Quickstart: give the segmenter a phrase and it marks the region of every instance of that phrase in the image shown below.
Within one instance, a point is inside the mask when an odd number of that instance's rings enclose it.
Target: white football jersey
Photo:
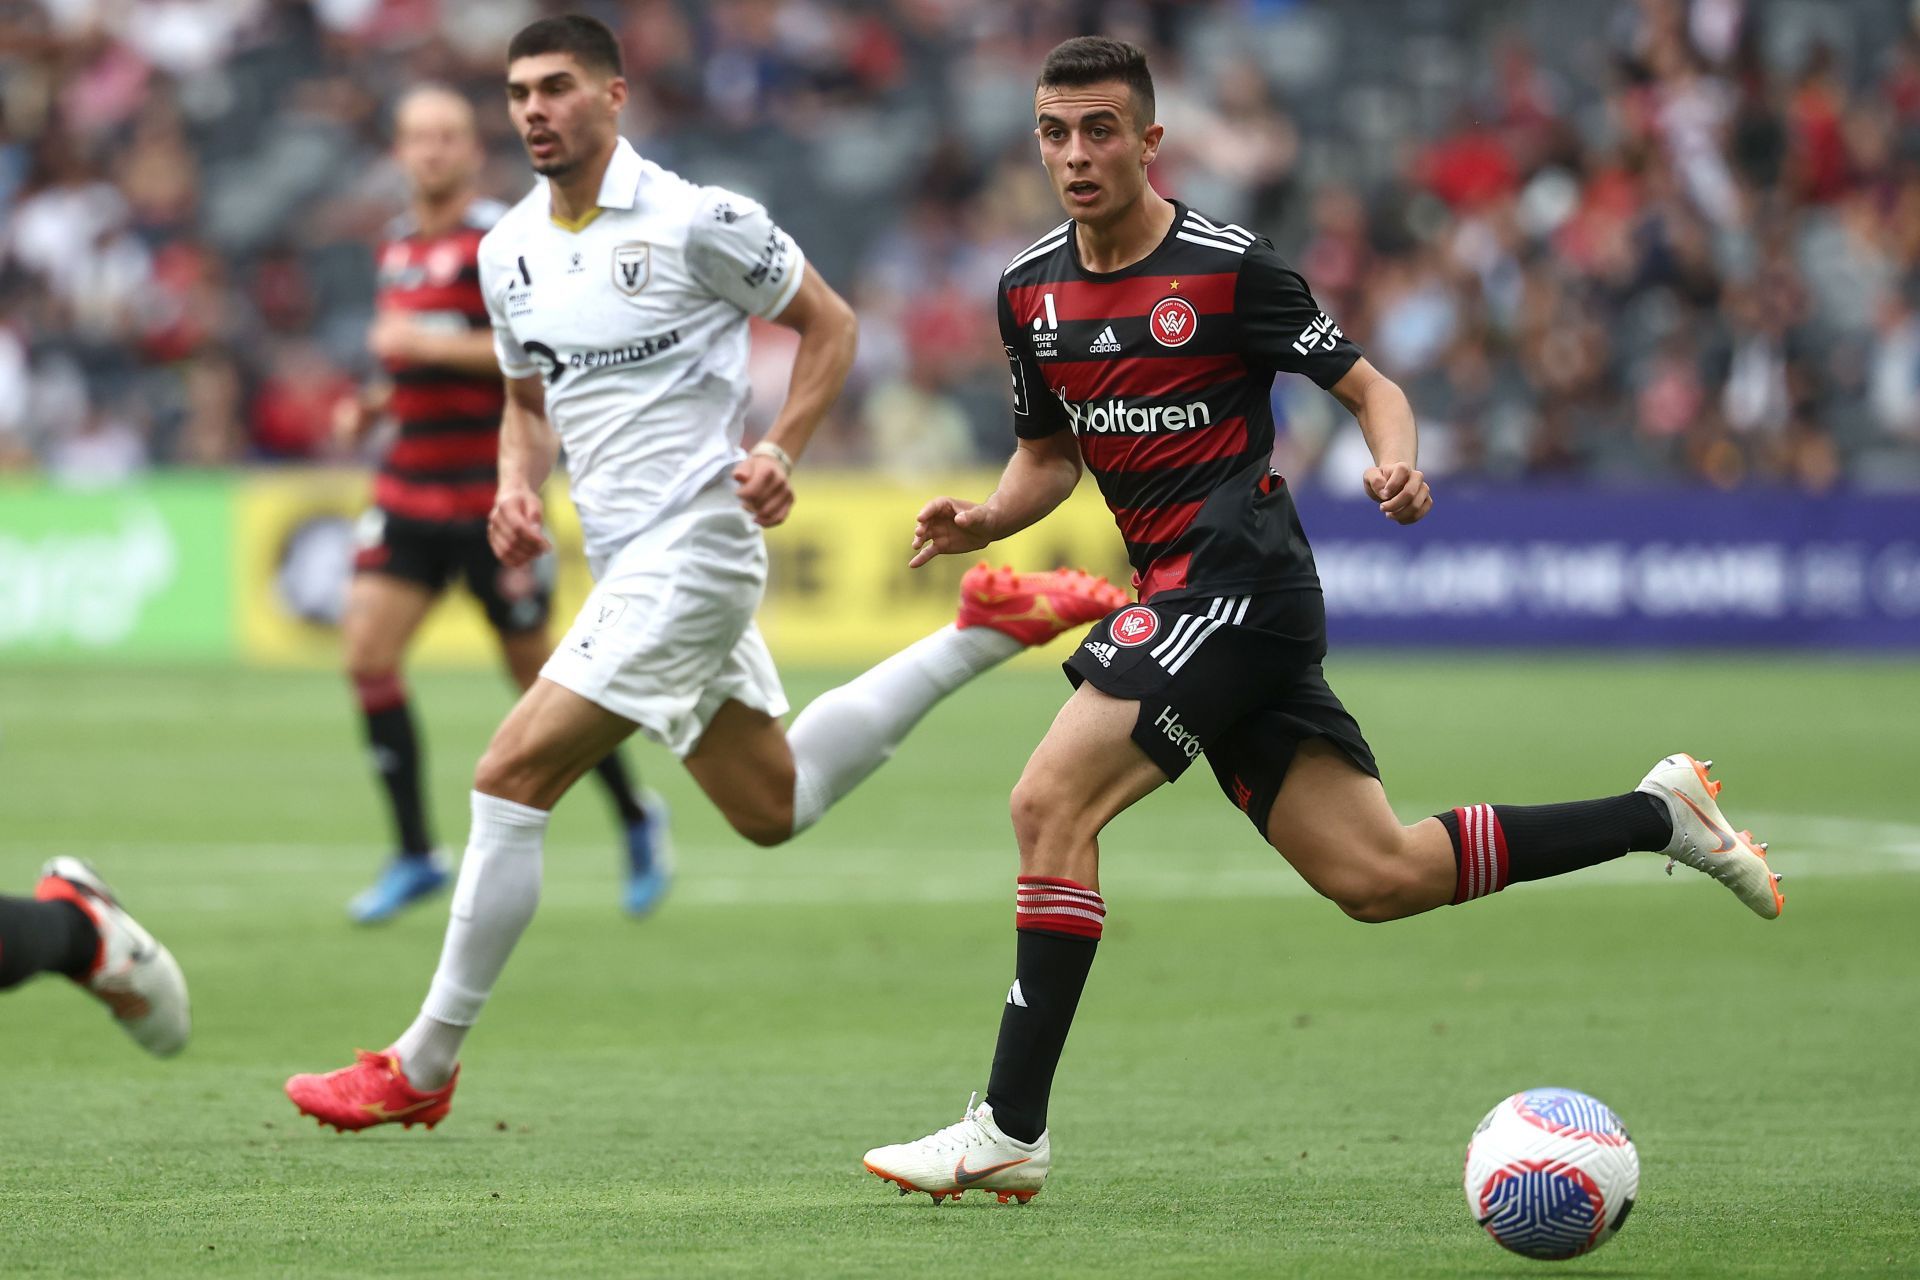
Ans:
[[[543,376],[547,414],[566,451],[572,489],[589,556],[598,564],[738,462],[747,396],[748,318],[779,316],[801,284],[805,264],[797,245],[756,201],[720,188],[697,186],[641,157],[621,138],[605,174],[594,214],[574,229],[554,221],[544,178],[479,243],[479,267],[500,367],[508,378]]]

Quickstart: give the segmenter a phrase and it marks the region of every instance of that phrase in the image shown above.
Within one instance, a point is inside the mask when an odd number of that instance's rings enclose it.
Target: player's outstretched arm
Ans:
[[[840,394],[853,361],[857,339],[857,320],[850,306],[809,266],[793,297],[775,319],[801,335],[787,395],[780,412],[763,439],[733,473],[741,501],[761,527],[775,527],[787,517],[795,501],[789,478],[793,462],[801,455],[823,416]]]
[[[1365,358],[1359,359],[1329,390],[1357,419],[1377,464],[1364,472],[1362,485],[1369,497],[1379,503],[1383,515],[1404,525],[1423,519],[1432,509],[1434,499],[1421,471],[1417,470],[1417,428],[1411,404],[1401,388],[1371,365]]]
[[[917,568],[941,554],[966,554],[1012,535],[1039,521],[1066,500],[1079,480],[1082,466],[1078,446],[1071,431],[1062,430],[1049,435],[1020,439],[995,491],[983,504],[950,497],[937,497],[924,506],[916,519],[910,567]]]
[[[551,548],[544,527],[544,509],[539,493],[557,458],[557,438],[545,414],[543,385],[539,376],[506,379],[507,396],[500,432],[497,495],[488,523],[488,538],[495,555],[508,567],[522,566]]]

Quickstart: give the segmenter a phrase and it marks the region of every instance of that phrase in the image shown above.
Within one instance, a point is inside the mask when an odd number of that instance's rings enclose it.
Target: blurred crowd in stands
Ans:
[[[1413,396],[1430,472],[1505,480],[1920,487],[1920,4],[1910,0],[714,0],[488,0],[31,0],[0,9],[0,467],[98,483],[155,467],[343,459],[329,431],[335,404],[367,375],[373,246],[405,194],[386,152],[389,107],[409,84],[443,80],[475,97],[491,155],[486,191],[515,199],[532,180],[504,116],[501,55],[512,31],[545,12],[592,11],[621,35],[634,94],[625,129],[644,155],[763,199],[862,314],[862,348],[850,389],[809,459],[920,474],[1004,457],[1012,440],[993,296],[1004,263],[1059,219],[1031,138],[1031,80],[1046,49],[1066,35],[1097,31],[1142,42],[1152,54],[1167,141],[1152,174],[1160,191],[1273,238],[1339,323]],[[1365,448],[1343,411],[1298,378],[1276,389],[1281,466],[1297,479],[1355,486]],[[756,413],[771,414],[783,389],[787,331],[764,326],[756,336]]]

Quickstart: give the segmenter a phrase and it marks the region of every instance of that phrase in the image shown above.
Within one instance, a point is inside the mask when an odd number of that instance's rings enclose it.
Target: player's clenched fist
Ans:
[[[503,487],[498,493],[488,520],[488,535],[490,546],[503,565],[512,568],[521,567],[549,550],[551,545],[544,530],[542,501],[534,491],[523,487],[509,489]]]
[[[962,499],[939,497],[924,506],[917,516],[913,541],[913,554],[908,567],[917,568],[941,554],[958,554],[981,550],[993,541],[985,506]]]
[[[782,523],[792,509],[795,499],[786,468],[779,459],[762,455],[752,455],[741,462],[732,473],[742,505],[762,528],[772,528]]]
[[[1371,467],[1364,473],[1363,482],[1368,496],[1379,503],[1382,514],[1402,524],[1411,524],[1421,519],[1431,511],[1433,504],[1432,494],[1422,472],[1405,463],[1393,463],[1386,467]]]

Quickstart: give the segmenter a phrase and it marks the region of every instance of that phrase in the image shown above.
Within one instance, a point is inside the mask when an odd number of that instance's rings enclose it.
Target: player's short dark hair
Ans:
[[[620,48],[614,34],[605,24],[588,15],[569,14],[539,20],[523,28],[512,38],[507,51],[508,64],[522,58],[554,53],[568,54],[586,70],[620,77],[623,73]]]
[[[1131,92],[1137,123],[1143,130],[1155,120],[1155,94],[1145,52],[1131,43],[1101,36],[1081,36],[1068,39],[1055,47],[1047,54],[1035,87],[1076,87],[1117,80],[1125,83]]]

